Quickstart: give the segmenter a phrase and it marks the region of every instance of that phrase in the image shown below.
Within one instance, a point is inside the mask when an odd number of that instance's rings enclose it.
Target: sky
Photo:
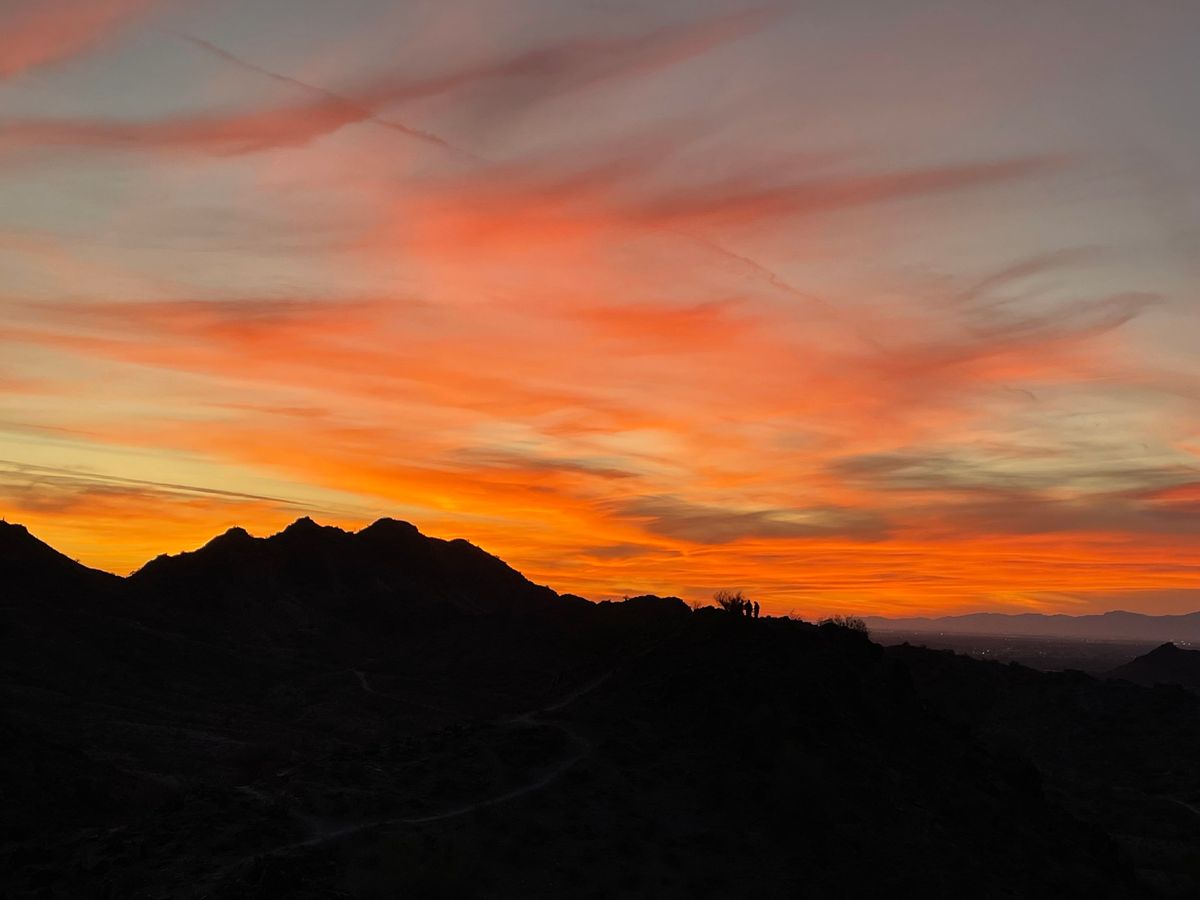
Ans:
[[[193,548],[235,524],[268,535],[301,515],[351,529],[390,515],[440,537],[467,537],[541,583],[596,599],[651,592],[701,600],[718,588],[743,589],[772,613],[1179,612],[1200,609],[1200,122],[1200,4],[1184,0],[922,0],[748,3],[693,0],[392,0],[0,0],[0,513],[85,564],[126,574],[157,554]]]

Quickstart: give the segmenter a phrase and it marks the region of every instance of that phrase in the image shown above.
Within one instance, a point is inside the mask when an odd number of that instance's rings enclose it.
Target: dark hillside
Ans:
[[[1107,674],[1109,678],[1120,679],[1147,686],[1164,685],[1179,685],[1195,691],[1200,691],[1200,650],[1190,650],[1178,647],[1172,643],[1166,643]]]
[[[1103,831],[1074,819],[1044,797],[1037,773],[1027,762],[993,753],[960,726],[927,712],[904,671],[859,633],[783,620],[744,620],[702,611],[563,708],[537,717],[506,751],[504,729],[481,729],[450,741],[422,763],[443,771],[466,760],[508,752],[544,773],[568,767],[537,789],[492,806],[479,801],[503,795],[503,788],[457,785],[441,806],[452,814],[425,823],[418,814],[438,815],[414,797],[398,797],[392,815],[374,826],[248,861],[214,887],[237,897],[265,886],[293,896],[532,897],[898,897],[1133,897],[1145,895]]]
[[[119,589],[122,580],[115,576],[85,567],[55,550],[29,533],[25,526],[0,520],[0,609],[12,608],[31,600],[44,603],[87,603],[100,594],[107,595]]]
[[[1048,796],[1077,816],[1098,825],[1114,837],[1141,877],[1168,896],[1193,897],[1200,888],[1200,859],[1195,850],[1200,836],[1200,772],[1194,762],[1200,758],[1200,698],[1178,687],[1147,688],[1124,682],[1099,680],[1080,672],[1043,673],[1014,664],[985,663],[948,652],[898,645],[887,650],[888,657],[905,665],[913,675],[917,691],[940,713],[967,724],[988,746],[1032,760],[1042,773]]]
[[[639,597],[616,603],[557,596],[471,544],[427,538],[407,524],[385,520],[355,534],[302,521],[264,540],[234,529],[192,553],[157,559],[126,580],[80,567],[12,525],[0,532],[0,561],[11,585],[0,622],[0,793],[0,897],[775,897],[970,896],[991,897],[1195,896],[1200,698],[1183,691],[996,665],[913,647],[881,648],[854,629],[691,609],[677,598]]]

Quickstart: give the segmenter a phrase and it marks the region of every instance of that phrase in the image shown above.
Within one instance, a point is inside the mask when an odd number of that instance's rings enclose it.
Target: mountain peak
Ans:
[[[303,516],[294,521],[273,537],[282,538],[288,541],[299,539],[307,541],[318,541],[330,537],[344,537],[347,533],[335,526],[322,525],[308,516]]]
[[[0,519],[0,540],[9,541],[13,541],[32,538],[32,536],[26,527],[18,523],[11,523],[6,520]]]
[[[115,576],[90,569],[56,550],[36,537],[23,525],[0,520],[0,577],[8,590],[18,595],[34,591],[69,592],[82,591],[115,581]]]
[[[373,535],[404,534],[411,535],[420,533],[416,526],[408,522],[388,517],[382,517],[359,531],[359,535]]]
[[[1149,652],[1114,670],[1109,676],[1149,686],[1157,684],[1175,684],[1200,691],[1200,651],[1184,649],[1173,642],[1166,642]]]
[[[267,635],[286,634],[297,622],[345,622],[348,617],[371,616],[390,627],[411,614],[426,615],[435,610],[452,607],[461,613],[510,615],[544,610],[558,598],[551,589],[536,585],[501,560],[464,541],[449,541],[423,535],[412,523],[384,517],[358,532],[322,525],[305,515],[270,537],[255,538],[242,529],[233,527],[198,550],[152,560],[131,578],[136,590],[170,594],[175,599],[172,615],[185,615],[189,609],[202,619],[201,627]]]
[[[319,530],[323,527],[308,516],[302,516],[291,523],[280,533],[293,533],[314,532]]]
[[[60,558],[67,561],[67,558],[37,538],[23,525],[0,520],[0,553],[12,558],[23,557]]]

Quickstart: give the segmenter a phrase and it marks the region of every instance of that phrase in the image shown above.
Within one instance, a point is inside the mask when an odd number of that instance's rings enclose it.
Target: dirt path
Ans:
[[[324,829],[309,838],[280,846],[252,856],[274,855],[300,849],[315,847],[375,828],[406,825],[422,825],[456,818],[486,807],[508,802],[546,787],[590,753],[592,748],[590,742],[574,731],[558,723],[538,723],[551,724],[560,729],[575,746],[575,752],[542,772],[531,780],[507,791],[469,803],[450,808],[436,813],[420,816],[399,816],[378,818]]]
[[[579,690],[551,705],[523,713],[506,720],[500,724],[522,727],[549,726],[560,730],[574,749],[571,754],[520,785],[494,795],[427,815],[382,817],[337,825],[322,823],[309,817],[293,814],[315,832],[310,837],[247,855],[221,868],[214,876],[219,879],[257,858],[275,856],[322,846],[376,828],[423,825],[460,817],[480,809],[505,803],[545,788],[592,752],[592,744],[575,730],[560,722],[542,720],[538,718],[542,713],[557,711],[600,685],[615,668]],[[273,799],[263,792],[247,785],[240,786],[238,790],[265,803]],[[364,673],[355,671],[365,692],[381,696],[371,686]]]
[[[428,711],[456,717],[460,714],[443,707],[425,703],[408,698],[376,690],[370,682],[366,672],[362,670],[352,669],[350,671],[357,679],[364,693],[411,706]]]
[[[1200,818],[1200,809],[1199,809],[1191,804],[1177,798],[1169,797],[1168,800],[1173,803],[1187,810],[1196,816]]]
[[[422,825],[457,818],[484,808],[509,802],[547,787],[592,752],[592,743],[566,723],[541,717],[562,710],[594,691],[610,679],[620,668],[653,651],[682,632],[681,628],[613,665],[593,679],[557,701],[513,716],[499,724],[527,727],[550,727],[558,729],[575,748],[571,754],[522,784],[494,795],[427,815],[383,817],[335,826],[318,827],[317,832],[308,838],[247,855],[223,867],[214,875],[219,878],[256,858],[273,856],[324,845],[374,828]],[[365,693],[421,706],[422,704],[376,691],[363,670],[351,670]],[[260,796],[265,796],[251,787],[247,792]]]

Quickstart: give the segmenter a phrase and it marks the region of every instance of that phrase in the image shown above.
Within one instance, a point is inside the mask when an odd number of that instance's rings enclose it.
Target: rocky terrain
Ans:
[[[854,628],[771,618],[751,619],[655,596],[595,604],[532,584],[504,563],[464,541],[438,541],[390,519],[353,534],[302,520],[269,539],[231,530],[195,552],[159,558],[125,580],[79,567],[15,525],[0,525],[0,741],[0,897],[773,897],[777,896],[1190,897],[1200,890],[1200,773],[1200,697],[1181,688],[1042,672],[904,645],[884,649]]]
[[[1122,679],[1146,686],[1167,685],[1178,685],[1200,692],[1200,651],[1182,648],[1169,642],[1116,668],[1108,675],[1112,678]]]

